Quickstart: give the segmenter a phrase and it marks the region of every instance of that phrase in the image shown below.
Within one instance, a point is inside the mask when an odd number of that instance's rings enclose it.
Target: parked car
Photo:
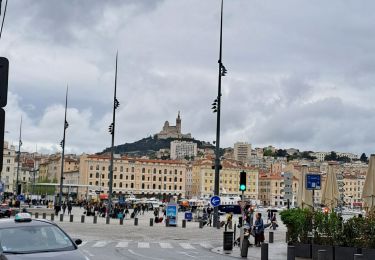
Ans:
[[[0,218],[2,218],[6,217],[10,218],[12,214],[12,210],[7,204],[3,204],[1,205],[0,206]]]

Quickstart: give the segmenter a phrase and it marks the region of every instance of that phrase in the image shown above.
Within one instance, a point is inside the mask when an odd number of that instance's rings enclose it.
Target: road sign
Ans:
[[[17,198],[17,200],[22,201],[24,200],[24,196],[22,195],[18,195]]]
[[[213,196],[212,198],[211,196],[210,202],[213,207],[215,207],[219,206],[221,201],[219,196]]]
[[[306,189],[309,190],[320,190],[321,188],[321,175],[319,174],[306,174]]]

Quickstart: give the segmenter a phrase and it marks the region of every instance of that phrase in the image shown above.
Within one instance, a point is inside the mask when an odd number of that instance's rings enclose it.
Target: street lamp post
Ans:
[[[22,144],[21,138],[22,122],[22,115],[21,117],[20,126],[19,139],[19,143],[17,157],[17,165],[16,182],[16,195],[20,195],[21,193],[21,189],[19,189],[19,176],[20,160],[20,152]]]
[[[119,102],[116,97],[117,83],[117,73],[118,55],[118,51],[116,54],[115,79],[114,95],[113,108],[113,120],[109,127],[109,131],[111,135],[111,154],[110,159],[109,180],[109,184],[108,205],[108,210],[107,217],[109,217],[112,209],[113,181],[113,172],[114,148],[115,128],[115,112],[116,110],[119,106]]]
[[[214,195],[219,196],[220,187],[219,186],[220,182],[219,178],[220,168],[220,126],[221,104],[221,77],[225,75],[227,71],[222,62],[222,35],[223,13],[223,0],[221,2],[221,8],[220,31],[220,41],[219,58],[218,62],[219,66],[218,83],[218,92],[217,97],[214,102],[212,107],[213,111],[217,113],[216,137],[215,145],[216,143],[215,152],[215,174],[214,191]],[[220,227],[219,220],[219,216],[218,207],[214,207],[214,212],[213,219],[214,227]]]
[[[62,202],[62,194],[64,177],[63,175],[64,167],[64,163],[65,147],[66,129],[67,129],[69,125],[66,119],[67,115],[67,105],[68,91],[68,87],[67,85],[66,94],[65,107],[64,124],[63,139],[60,144],[62,148],[61,167],[60,185],[59,196],[59,206],[61,210]]]

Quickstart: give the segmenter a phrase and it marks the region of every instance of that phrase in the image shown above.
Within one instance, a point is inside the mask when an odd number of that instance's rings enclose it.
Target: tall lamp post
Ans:
[[[21,138],[22,124],[22,115],[21,118],[20,124],[19,139],[19,143],[17,157],[17,165],[16,182],[16,195],[20,195],[21,193],[21,188],[19,186],[19,176],[20,160],[20,152],[22,144]]]
[[[65,147],[66,129],[67,129],[69,125],[66,119],[67,115],[67,107],[68,91],[68,87],[67,85],[66,94],[65,107],[64,122],[63,139],[60,144],[62,148],[61,167],[60,185],[59,196],[59,206],[61,210],[62,202],[62,195],[63,187],[64,175],[63,173],[64,169],[64,165]]]
[[[215,158],[215,174],[214,191],[214,195],[219,195],[219,186],[220,182],[219,178],[220,168],[220,126],[221,104],[221,78],[226,75],[227,71],[225,67],[222,62],[222,35],[223,13],[223,0],[221,2],[221,8],[220,31],[220,41],[219,58],[218,62],[219,66],[218,81],[218,93],[217,97],[212,105],[213,112],[217,113],[216,139]],[[214,227],[220,227],[219,220],[219,216],[218,207],[214,207],[214,212],[213,219]]]
[[[108,205],[108,210],[107,217],[110,217],[110,215],[112,208],[113,178],[113,167],[114,147],[115,127],[115,113],[120,104],[116,97],[117,83],[117,71],[118,55],[118,51],[116,54],[115,76],[115,78],[114,97],[113,106],[113,120],[109,127],[109,131],[111,135],[111,152],[110,159],[109,180],[109,184]]]

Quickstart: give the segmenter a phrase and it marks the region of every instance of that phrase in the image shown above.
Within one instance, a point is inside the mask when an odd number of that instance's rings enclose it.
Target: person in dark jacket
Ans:
[[[262,213],[257,213],[255,222],[254,223],[254,228],[253,226],[255,233],[255,246],[260,247],[260,243],[263,242],[264,242],[264,225],[263,220],[261,214]]]

